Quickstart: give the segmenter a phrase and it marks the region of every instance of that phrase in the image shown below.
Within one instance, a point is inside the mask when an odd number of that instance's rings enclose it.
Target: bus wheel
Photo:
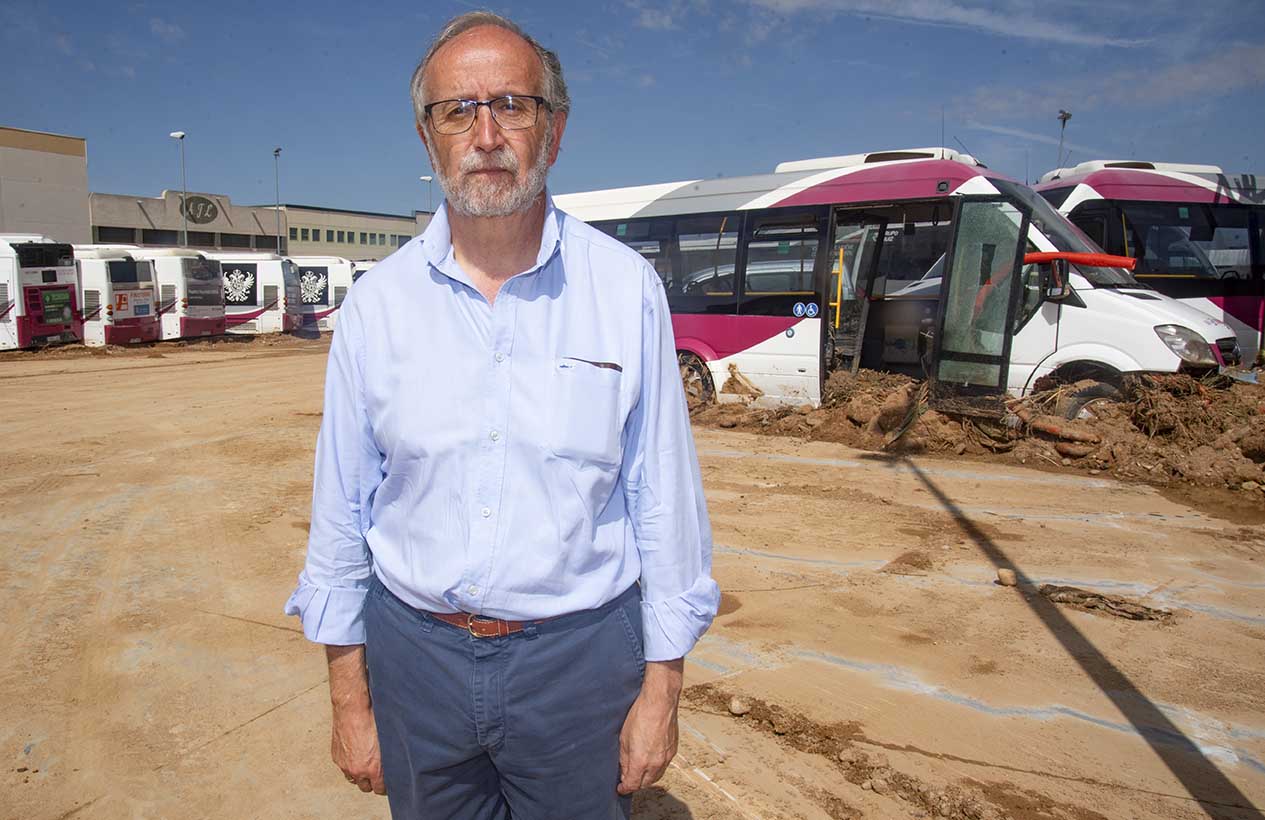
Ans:
[[[699,357],[692,353],[681,350],[678,354],[679,369],[688,406],[691,411],[701,405],[710,404],[714,397],[714,389],[709,370]]]
[[[1113,385],[1103,382],[1092,382],[1066,395],[1060,402],[1058,407],[1064,417],[1068,419],[1087,418],[1094,418],[1093,405],[1105,401],[1117,402],[1123,398],[1121,391]]]

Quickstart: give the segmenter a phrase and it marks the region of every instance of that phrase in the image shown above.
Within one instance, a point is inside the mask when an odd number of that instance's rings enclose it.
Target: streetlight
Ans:
[[[1058,118],[1061,124],[1060,137],[1058,151],[1058,156],[1055,168],[1062,168],[1063,158],[1063,139],[1067,121],[1071,119],[1072,115],[1069,111],[1059,109]]]
[[[180,147],[182,186],[181,214],[182,218],[182,234],[181,247],[187,247],[187,183],[185,165],[185,161],[184,140],[187,134],[182,131],[173,131],[168,135],[179,142]]]
[[[431,184],[434,178],[430,175],[424,175],[419,177],[419,180],[427,183],[428,187],[428,211],[433,212],[431,196],[432,187]]]
[[[282,151],[281,147],[277,146],[273,151],[274,163],[275,199],[276,207],[276,233],[277,254],[281,256],[282,250],[282,239],[281,216],[279,198],[279,157]]]

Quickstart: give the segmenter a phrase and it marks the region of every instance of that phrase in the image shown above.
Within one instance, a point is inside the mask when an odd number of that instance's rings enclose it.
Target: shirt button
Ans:
[[[498,441],[500,438],[500,433],[497,431],[493,431],[489,434],[492,441]]]
[[[497,352],[494,357],[496,362],[500,363],[505,360],[505,354],[502,352]]]
[[[492,513],[491,509],[487,507],[483,507],[481,511],[481,516],[486,519],[490,517]]]
[[[474,596],[479,593],[479,587],[475,585],[470,585],[467,589],[468,595]]]

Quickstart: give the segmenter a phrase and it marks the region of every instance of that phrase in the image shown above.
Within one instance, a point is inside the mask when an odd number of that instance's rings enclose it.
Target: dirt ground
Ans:
[[[975,460],[955,453],[881,454],[830,442],[700,426],[696,434],[715,535],[714,573],[725,593],[720,617],[688,661],[679,755],[661,785],[638,796],[635,816],[649,820],[954,817],[1035,819],[1259,817],[1265,800],[1265,532],[1252,505],[1191,506],[1148,486],[1097,475]],[[0,819],[53,820],[96,818],[386,818],[386,802],[349,788],[328,760],[328,704],[323,656],[280,611],[302,563],[326,343],[288,339],[84,354],[57,351],[0,358],[0,579]],[[1139,621],[1054,601],[1042,585],[1069,586],[1169,613]],[[1015,586],[997,584],[998,568],[1013,570]]]

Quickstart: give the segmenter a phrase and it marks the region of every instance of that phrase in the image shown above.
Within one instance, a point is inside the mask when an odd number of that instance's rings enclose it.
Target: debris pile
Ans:
[[[762,409],[743,401],[702,406],[693,413],[699,424],[843,443],[857,448],[909,453],[940,453],[995,458],[1038,466],[1068,467],[1161,485],[1181,484],[1238,489],[1265,502],[1265,388],[1214,376],[1202,380],[1183,374],[1150,374],[1126,377],[1118,388],[1092,381],[1046,385],[1023,399],[1010,399],[996,419],[930,408],[926,385],[906,376],[862,371],[855,375],[836,371],[826,384],[821,408],[785,407]]]

